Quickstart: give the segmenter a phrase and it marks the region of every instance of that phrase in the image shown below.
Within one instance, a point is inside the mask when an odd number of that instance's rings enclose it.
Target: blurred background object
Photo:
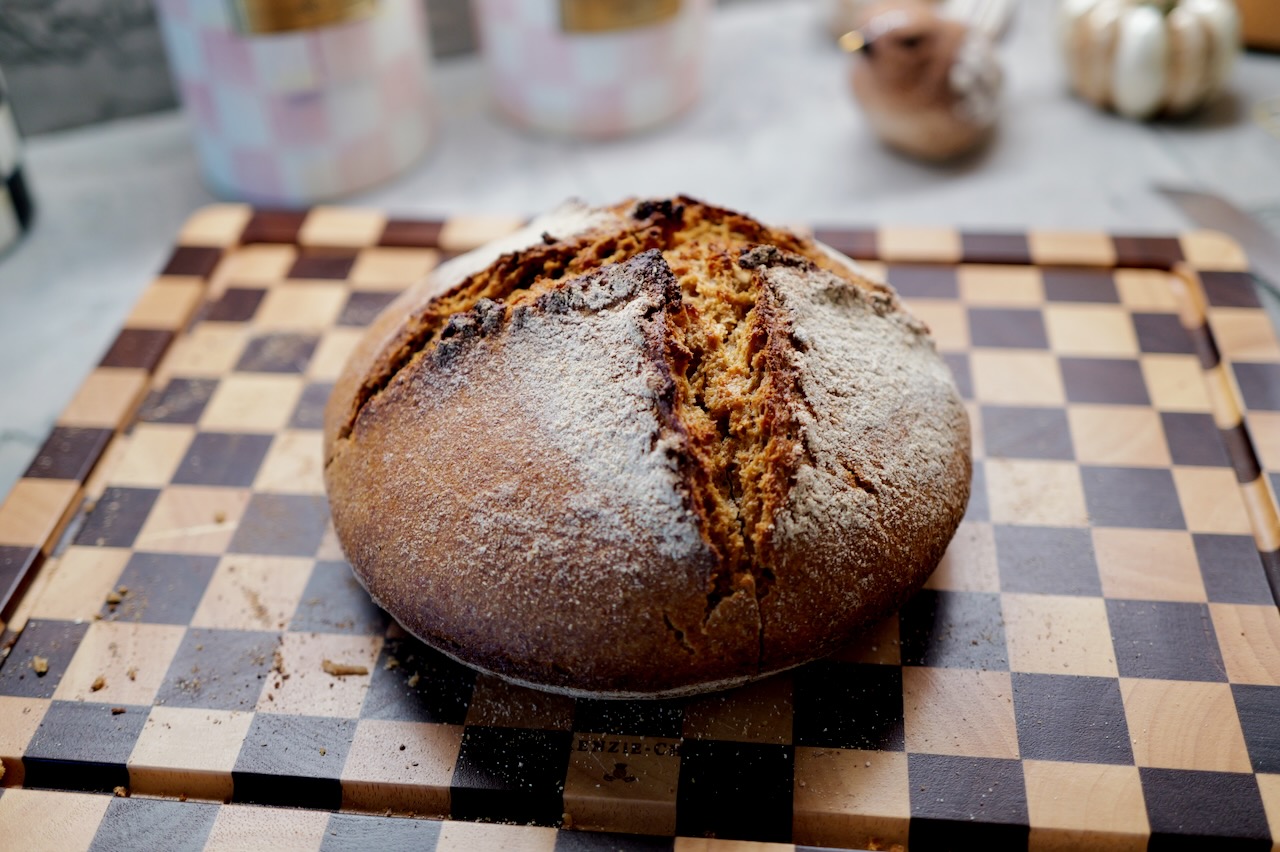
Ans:
[[[22,167],[22,142],[8,94],[4,76],[0,72],[0,255],[17,242],[21,236],[31,225],[34,211],[31,197]]]
[[[1252,48],[1280,51],[1280,4],[1274,0],[1236,0],[1242,19],[1242,30],[1244,43]]]
[[[1234,0],[1062,0],[1060,7],[1063,49],[1073,90],[1087,101],[1134,119],[1143,120],[1159,115],[1180,116],[1196,110],[1218,93],[1228,79],[1240,51],[1240,18]]]
[[[997,118],[1003,75],[990,35],[978,21],[987,21],[990,4],[970,3],[973,23],[943,16],[935,5],[918,0],[890,0],[864,7],[859,27],[841,38],[841,47],[853,54],[852,90],[876,134],[888,145],[911,156],[937,161],[958,157],[977,147],[989,136]],[[1004,26],[991,17],[996,27]]]
[[[340,196],[381,183],[409,167],[427,150],[432,134],[429,69],[422,4],[415,0],[238,0],[234,4],[193,0],[158,0],[157,7],[173,74],[192,126],[206,182],[221,196],[270,204],[303,205]]]
[[[592,138],[608,138],[653,127],[675,117],[694,103],[699,95],[711,0],[474,0],[483,54],[499,110],[518,126],[552,134]]]

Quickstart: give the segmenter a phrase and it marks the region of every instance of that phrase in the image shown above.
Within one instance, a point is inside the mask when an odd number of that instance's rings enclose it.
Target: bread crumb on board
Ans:
[[[112,707],[110,711],[113,716],[122,714],[126,713],[126,708],[121,706]]]
[[[115,786],[112,791],[116,797],[127,798],[131,795],[127,787],[123,786]]]
[[[106,681],[104,675],[98,675],[90,685],[90,691],[97,692],[106,686]]]
[[[126,675],[130,681],[136,681],[138,670],[136,666],[131,666],[126,670]]]
[[[43,677],[48,671],[49,667],[48,658],[36,655],[32,658],[31,666],[37,675]]]
[[[323,671],[335,677],[342,677],[350,675],[366,675],[370,672],[367,667],[362,665],[355,665],[340,663],[336,663],[326,658],[322,662],[322,667]]]

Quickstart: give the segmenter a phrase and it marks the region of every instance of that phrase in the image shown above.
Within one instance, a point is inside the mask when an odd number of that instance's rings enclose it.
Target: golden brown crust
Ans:
[[[587,228],[508,253],[445,287],[438,280],[407,296],[380,317],[343,374],[326,414],[326,481],[338,535],[362,583],[407,629],[449,654],[510,679],[567,692],[611,696],[680,694],[752,679],[826,653],[915,589],[936,565],[965,509],[969,479],[968,422],[953,386],[922,325],[905,313],[890,290],[861,276],[808,240],[684,198],[622,206],[594,217]]]

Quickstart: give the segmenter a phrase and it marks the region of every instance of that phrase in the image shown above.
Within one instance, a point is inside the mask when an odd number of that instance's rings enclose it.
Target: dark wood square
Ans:
[[[303,223],[307,215],[307,211],[280,210],[255,210],[241,235],[241,242],[246,244],[261,243],[278,243],[291,244],[296,242]]]
[[[127,761],[136,744],[149,712],[146,706],[125,706],[123,713],[114,713],[110,704],[55,700],[49,706],[23,757],[26,786],[88,791],[111,792],[114,787],[128,785]]]
[[[289,333],[280,333],[259,336],[250,340],[234,369],[241,372],[287,373],[301,373],[305,371],[320,339],[313,335]]]
[[[1113,236],[1117,267],[1170,269],[1184,258],[1179,239],[1173,237],[1127,236]]]
[[[1004,849],[1026,848],[1029,819],[1021,761],[1016,760],[919,754],[909,754],[908,761],[911,816],[909,843],[912,848],[965,849],[981,848]]]
[[[1249,308],[1263,308],[1251,273],[1238,271],[1210,271],[1200,271],[1201,282],[1209,304],[1214,307]]]
[[[1048,349],[1048,342],[1043,316],[1039,310],[1004,308],[982,308],[970,307],[967,311],[970,328],[970,338],[973,346],[1011,348]]]
[[[1020,673],[1015,672],[1012,676],[1020,752],[1022,759],[1132,765],[1133,759],[1124,707],[1118,681],[1112,678]]]
[[[1153,851],[1194,849],[1235,850],[1269,850],[1271,845],[1270,833],[1256,779],[1251,774],[1147,768],[1139,770],[1152,833],[1148,849]]]
[[[561,831],[557,834],[554,852],[611,852],[672,852],[675,843],[674,838],[631,834],[620,834],[575,830],[571,831]]]
[[[982,407],[982,422],[984,449],[987,458],[1009,458],[1073,460],[1074,452],[1069,423],[1065,410],[1058,408],[1032,408],[987,405]]]
[[[574,706],[574,731],[586,733],[601,733],[639,737],[676,738],[681,737],[685,700],[603,700],[577,699]]]
[[[47,478],[71,480],[83,482],[94,468],[114,433],[109,429],[57,426],[52,431],[23,475],[28,478]]]
[[[1247,408],[1254,411],[1280,411],[1280,363],[1260,363],[1234,362],[1232,365],[1242,397]]]
[[[279,645],[279,634],[268,632],[198,628],[189,628],[171,663],[156,697],[156,705],[247,711],[253,711],[273,662],[273,656]]]
[[[305,386],[289,422],[290,428],[299,429],[323,429],[323,416],[325,407],[333,388],[333,383],[311,383]]]
[[[255,714],[232,772],[234,788],[233,801],[272,805],[330,809],[337,809],[341,804],[341,783],[339,779],[357,724],[353,719],[303,716],[260,712]]]
[[[322,496],[254,493],[227,552],[285,556],[314,556],[323,537],[329,516],[327,501]]]
[[[1088,529],[1012,526],[996,525],[994,529],[1001,590],[1005,592],[1063,595],[1101,596],[1102,592],[1091,535]]]
[[[119,547],[131,547],[160,493],[158,489],[112,487],[106,489],[90,510],[75,540],[76,544],[92,546]]]
[[[969,668],[1004,671],[1009,669],[1002,611],[998,594],[975,592],[950,592],[925,589],[917,593],[900,611],[900,637],[902,664],[947,668]]]
[[[10,609],[16,606],[30,583],[34,578],[36,567],[44,560],[41,548],[37,546],[28,547],[0,545],[0,620],[7,620],[10,614]]]
[[[990,519],[989,502],[986,485],[985,467],[983,461],[974,459],[972,468],[970,497],[964,518],[968,521],[984,522]]]
[[[358,291],[351,293],[338,318],[337,325],[342,326],[363,327],[369,325],[380,312],[400,294],[396,292]]]
[[[1196,533],[1192,536],[1208,601],[1221,603],[1270,605],[1274,604],[1255,542],[1251,536]]]
[[[52,697],[88,628],[89,624],[50,620],[29,620],[8,655],[0,659],[0,695],[7,696],[48,699]],[[38,675],[31,666],[35,656],[44,657],[48,663],[48,671],[43,675]]]
[[[358,251],[341,249],[310,249],[304,248],[299,250],[299,254],[288,272],[286,277],[298,279],[316,279],[343,280],[348,277],[358,255]]]
[[[223,249],[214,247],[180,246],[175,248],[162,270],[161,275],[178,276],[191,276],[208,277],[212,273],[223,256]]]
[[[202,852],[220,807],[216,804],[200,802],[183,802],[159,799],[114,797],[109,803],[88,852],[115,852],[126,849],[163,849],[169,852]]]
[[[1203,466],[1232,466],[1219,432],[1211,414],[1190,412],[1160,412],[1163,428],[1174,465]]]
[[[480,726],[468,726],[464,731],[451,786],[451,817],[458,819],[484,818],[543,825],[559,825],[563,814],[563,792],[572,738],[571,732]]]
[[[344,562],[318,562],[313,569],[298,606],[291,619],[289,629],[295,632],[329,632],[362,635],[383,635],[390,621],[389,616],[377,606],[359,583],[348,564]]]
[[[336,813],[329,818],[319,852],[347,852],[351,850],[377,850],[381,852],[426,852],[434,848],[442,826],[440,821],[432,820],[356,814]]]
[[[1253,769],[1257,773],[1280,773],[1280,686],[1233,684],[1231,688]]]
[[[948,265],[924,265],[892,264],[886,268],[887,281],[897,290],[899,295],[906,299],[941,299],[954,300],[958,298],[958,281],[955,267]]]
[[[1123,677],[1212,682],[1225,682],[1227,677],[1209,610],[1206,604],[1125,600],[1107,600],[1106,604],[1119,673]]]
[[[200,316],[203,321],[238,323],[246,323],[253,319],[267,292],[260,288],[228,287],[218,300],[206,304]]]
[[[1129,527],[1159,529],[1184,529],[1186,525],[1171,471],[1167,469],[1096,467],[1084,466],[1080,469],[1090,520],[1094,526],[1109,527]]]
[[[134,552],[117,581],[117,587],[125,587],[129,592],[118,605],[103,604],[99,614],[104,620],[185,625],[189,623],[199,604],[219,561],[216,556],[139,552]]]
[[[1176,315],[1163,313],[1142,313],[1138,312],[1131,315],[1137,338],[1140,351],[1144,353],[1159,354],[1195,354],[1192,340]]]
[[[1125,359],[1075,358],[1064,357],[1059,360],[1067,399],[1071,402],[1108,404],[1149,405],[1150,401],[1141,368],[1137,361]]]
[[[384,247],[433,248],[438,246],[440,233],[444,223],[440,221],[427,221],[390,219],[386,224],[377,244]]]
[[[694,837],[712,836],[723,839],[750,839],[756,841],[788,842],[791,838],[794,750],[791,746],[691,739],[682,746],[680,783],[677,792],[677,834]]]
[[[361,708],[360,719],[435,723],[461,725],[465,722],[476,678],[475,671],[426,646],[415,638],[387,640],[371,675],[370,685]]]
[[[248,487],[252,484],[272,442],[272,435],[202,432],[196,434],[172,479],[175,484],[188,485],[206,485],[236,487]]]
[[[1010,264],[1029,265],[1032,261],[1028,240],[1024,233],[983,233],[961,232],[962,257],[964,263],[985,264]]]
[[[856,260],[874,260],[879,258],[877,233],[874,229],[838,228],[815,228],[814,237],[819,241]]]
[[[847,664],[821,661],[797,670],[793,676],[795,685],[793,701],[793,740],[796,745],[829,748],[904,751],[904,713],[902,693],[902,669],[897,665]]]
[[[137,419],[142,422],[182,424],[193,424],[197,423],[219,383],[216,379],[175,378],[170,380],[163,390],[151,392],[141,407]]]
[[[151,371],[157,366],[173,338],[173,332],[165,330],[124,328],[117,336],[115,340],[99,362],[99,367],[120,368],[136,368]]]
[[[1046,300],[1050,302],[1077,302],[1118,304],[1120,299],[1111,270],[1089,269],[1045,268],[1042,272]]]

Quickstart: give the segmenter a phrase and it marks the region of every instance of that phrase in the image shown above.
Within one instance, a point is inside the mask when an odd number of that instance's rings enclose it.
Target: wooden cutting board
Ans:
[[[413,836],[422,848],[465,848],[487,831],[534,849],[595,847],[597,829],[625,848],[692,848],[674,835],[855,847],[1141,847],[1181,842],[1270,849],[1280,831],[1280,543],[1274,491],[1280,472],[1280,349],[1235,245],[1213,232],[1155,239],[1078,233],[971,234],[942,229],[819,230],[818,236],[884,274],[934,331],[975,423],[975,480],[970,510],[937,574],[903,610],[845,653],[756,685],[704,698],[656,702],[575,701],[511,686],[448,661],[403,635],[355,584],[329,525],[320,469],[320,413],[332,382],[365,324],[397,293],[446,257],[516,227],[516,219],[389,220],[379,212],[326,208],[293,215],[217,205],[188,222],[173,254],[0,511],[0,577],[8,654],[0,664],[0,837],[50,838],[57,849],[163,844],[180,835],[192,849],[232,845],[244,826],[275,825],[305,849],[366,833]],[[374,819],[368,813],[435,817],[443,822]]]

